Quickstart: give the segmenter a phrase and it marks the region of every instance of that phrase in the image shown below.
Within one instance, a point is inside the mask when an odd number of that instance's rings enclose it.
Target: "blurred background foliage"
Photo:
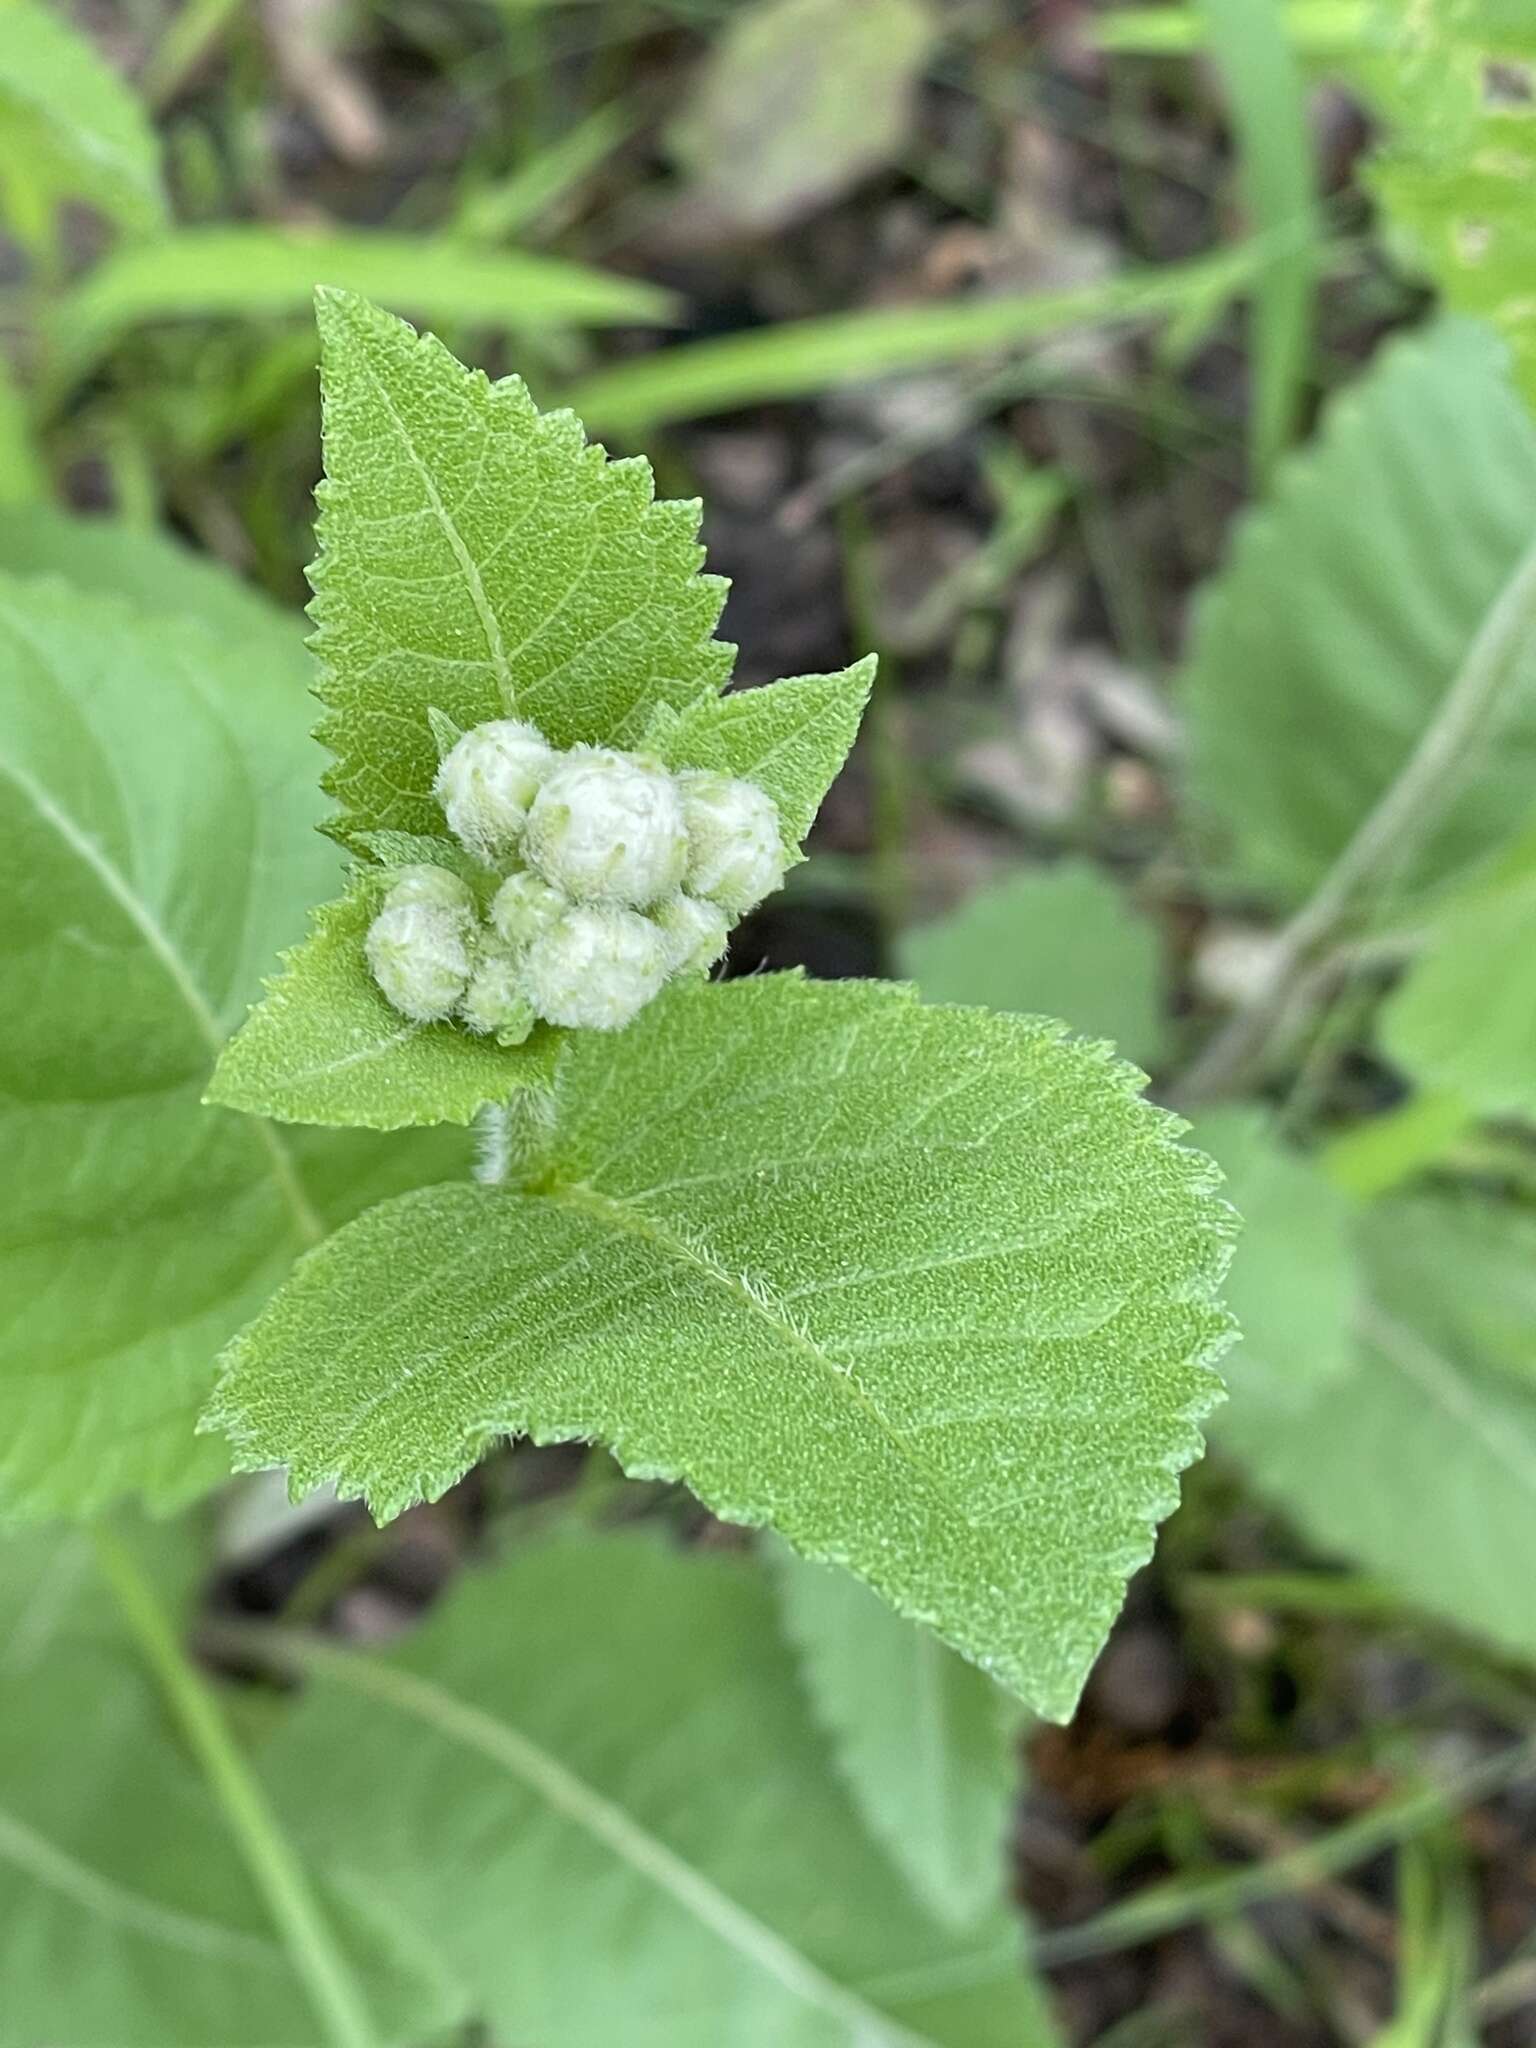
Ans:
[[[924,1911],[957,1926],[1003,1886],[991,1843],[1007,1821],[1009,1876],[1064,2040],[1136,2048],[1172,2043],[1516,2044],[1536,2038],[1536,270],[1536,24],[1526,0],[1206,0],[1150,6],[1009,0],[0,0],[0,563],[212,619],[234,648],[269,646],[274,624],[214,564],[293,613],[302,601],[319,446],[311,288],[339,282],[435,328],[458,354],[573,407],[615,451],[646,450],[668,494],[700,495],[746,683],[883,655],[870,726],[789,889],[736,934],[731,967],[911,975],[929,998],[1044,1011],[1123,1046],[1223,1163],[1248,1224],[1231,1291],[1245,1329],[1226,1410],[1071,1726],[1018,1740],[968,1673],[920,1669],[913,1631],[779,1558],[770,1573],[808,1689],[786,1743],[810,1745],[813,1708],[870,1832]],[[601,1454],[521,1449],[383,1533],[325,1503],[298,1522],[260,1486],[229,1497],[200,1580],[206,1612],[316,1622],[353,1641],[388,1635],[509,1529],[649,1519],[727,1551],[741,1541],[671,1494],[618,1481]],[[530,2040],[629,2038],[561,1978]],[[307,1808],[337,1713],[323,1695],[286,1765]],[[560,1556],[514,1567],[528,1600],[569,1598]],[[752,1592],[720,1584],[721,1627],[762,1635]],[[480,2010],[529,2016],[469,1959]],[[993,2041],[978,2006],[930,2038]],[[807,1859],[829,1808],[813,1790],[799,1822]],[[664,1673],[645,1712],[668,1721]]]

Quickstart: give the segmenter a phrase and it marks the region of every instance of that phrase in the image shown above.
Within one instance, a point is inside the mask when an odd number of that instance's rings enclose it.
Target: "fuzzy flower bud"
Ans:
[[[539,786],[557,756],[534,726],[514,720],[494,720],[467,730],[444,756],[433,786],[452,832],[465,848],[482,860],[494,863],[513,853]]]
[[[533,943],[522,962],[522,981],[538,1015],[556,1025],[604,1030],[622,1029],[659,992],[667,973],[667,948],[658,927],[634,911],[605,907],[576,906]]]
[[[685,884],[691,894],[709,899],[734,918],[740,917],[780,885],[784,871],[778,812],[771,798],[754,784],[711,771],[689,770],[679,775],[689,847]]]
[[[520,1044],[529,1036],[535,1021],[535,1012],[523,985],[520,963],[514,951],[489,935],[483,935],[477,952],[473,975],[459,1005],[458,1014],[471,1030],[482,1035],[494,1034],[502,1045]]]
[[[687,850],[680,797],[672,776],[657,763],[605,749],[580,746],[562,758],[543,783],[530,810],[524,854],[549,883],[577,902],[614,904],[642,910],[672,893],[681,881]]]
[[[364,946],[368,964],[387,1001],[403,1015],[423,1024],[449,1017],[465,990],[471,974],[470,925],[462,915],[429,902],[387,903],[370,926]]]
[[[729,934],[729,920],[725,912],[713,903],[679,892],[654,912],[654,921],[661,932],[667,949],[668,973],[707,973],[724,954]]]
[[[570,906],[566,897],[535,874],[525,871],[513,874],[499,889],[490,906],[490,920],[496,931],[510,948],[525,948],[550,927]]]
[[[402,867],[391,874],[385,904],[388,909],[416,905],[435,908],[464,919],[472,919],[475,909],[473,894],[462,878],[448,869],[430,864]]]

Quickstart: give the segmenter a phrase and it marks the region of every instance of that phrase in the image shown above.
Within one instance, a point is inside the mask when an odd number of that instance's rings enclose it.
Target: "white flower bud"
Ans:
[[[738,918],[778,887],[784,877],[784,861],[777,808],[769,796],[752,783],[711,771],[689,770],[679,775],[689,846],[685,883],[691,893],[716,903],[733,918]]]
[[[496,931],[511,948],[524,948],[549,928],[570,906],[566,897],[535,874],[525,871],[511,875],[498,891],[490,906],[490,919]]]
[[[385,904],[389,909],[415,905],[428,906],[465,919],[472,919],[475,911],[474,897],[469,887],[460,876],[445,868],[429,863],[400,868],[390,874]]]
[[[524,988],[519,959],[513,951],[489,935],[483,935],[477,952],[473,975],[459,1005],[459,1015],[472,1031],[482,1035],[494,1034],[502,1045],[520,1044],[530,1035],[536,1014]]]
[[[475,856],[493,864],[514,852],[539,785],[558,757],[533,725],[511,720],[495,720],[466,731],[443,758],[433,787],[454,836]]]
[[[430,903],[388,904],[372,922],[365,941],[365,952],[372,974],[388,1002],[402,1014],[423,1024],[449,1017],[465,989],[471,975],[470,926],[463,916]]]
[[[660,991],[667,974],[666,946],[658,927],[634,911],[603,907],[575,906],[531,945],[522,965],[523,983],[538,1015],[553,1024],[613,1031],[624,1027]]]
[[[725,912],[713,903],[680,892],[654,912],[654,920],[666,944],[668,973],[707,973],[724,954],[729,934],[729,920]]]
[[[687,849],[680,798],[672,776],[659,764],[606,749],[580,746],[564,757],[545,779],[530,810],[524,853],[546,879],[576,902],[609,903],[642,910],[673,892],[681,881]]]

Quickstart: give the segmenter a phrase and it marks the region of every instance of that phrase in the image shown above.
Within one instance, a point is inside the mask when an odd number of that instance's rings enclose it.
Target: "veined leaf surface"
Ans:
[[[617,1038],[575,1033],[559,1073],[549,1169],[527,1193],[446,1185],[379,1207],[321,1247],[233,1346],[208,1422],[230,1434],[242,1466],[289,1464],[297,1488],[333,1479],[384,1518],[450,1485],[499,1434],[608,1442],[632,1474],[680,1478],[727,1519],[774,1525],[808,1555],[845,1564],[1045,1712],[1065,1716],[1199,1439],[1196,1424],[1220,1395],[1210,1364],[1229,1331],[1211,1296],[1225,1262],[1231,1221],[1206,1162],[1171,1142],[1179,1126],[1138,1099],[1136,1071],[1038,1021],[921,1006],[889,984],[820,985],[773,977],[673,992]]]

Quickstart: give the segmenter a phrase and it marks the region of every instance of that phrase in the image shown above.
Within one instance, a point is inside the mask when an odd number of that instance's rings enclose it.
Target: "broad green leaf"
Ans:
[[[0,1921],[0,2048],[263,2048],[316,2041],[316,2020],[229,1838],[225,1822],[166,1723],[163,1701],[123,1638],[81,1535],[61,1539],[69,1573],[45,1569],[0,1649]],[[419,1951],[389,1938],[337,1893],[324,1902],[351,1951],[386,2041],[411,2041],[448,2018],[441,1992],[412,1968]],[[38,1539],[0,1543],[0,1615],[16,1580],[37,1563]],[[159,1538],[151,1559],[160,1570],[178,1543],[174,1530]]]
[[[695,203],[710,220],[760,233],[779,230],[831,200],[898,156],[910,130],[916,86],[937,31],[924,0],[754,0],[736,12],[706,60],[671,138],[694,187]]]
[[[296,1489],[333,1479],[384,1518],[449,1486],[498,1435],[603,1440],[632,1474],[681,1479],[726,1519],[774,1525],[808,1556],[845,1564],[1046,1713],[1064,1716],[1199,1442],[1196,1424],[1220,1395],[1210,1362],[1227,1340],[1227,1320],[1210,1298],[1225,1261],[1230,1221],[1205,1161],[1171,1142],[1179,1126],[1138,1100],[1136,1071],[1040,1022],[922,1006],[887,984],[819,985],[779,976],[671,992],[618,1037],[572,1033],[557,1081],[557,1119],[547,1170],[531,1193],[450,1185],[382,1206],[319,1248],[232,1347],[208,1423],[229,1433],[242,1468],[288,1464]]]
[[[1310,1400],[1314,1387],[1346,1371],[1353,1355],[1350,1322],[1357,1278],[1352,1237],[1356,1205],[1311,1161],[1282,1144],[1263,1111],[1235,1107],[1200,1117],[1193,1134],[1223,1168],[1229,1197],[1244,1221],[1225,1291],[1243,1337],[1223,1367],[1228,1386],[1236,1391],[1257,1378],[1273,1400]],[[1219,1440],[1228,1411],[1222,1410],[1211,1431]]]
[[[364,1203],[453,1169],[440,1140],[391,1149],[365,1138],[289,1141],[264,1124],[199,1108],[204,1078],[267,960],[335,873],[335,855],[316,834],[298,687],[285,639],[213,633],[191,621],[156,618],[51,581],[0,581],[0,860],[9,879],[0,1045],[0,1137],[8,1164],[0,1194],[0,1509],[9,1514],[83,1511],[136,1492],[163,1506],[188,1497],[227,1469],[216,1448],[192,1433],[216,1351],[277,1284],[295,1253]]]
[[[534,720],[558,746],[585,740],[653,747],[674,766],[717,767],[752,778],[776,800],[791,860],[852,743],[873,677],[874,661],[721,698],[733,650],[712,638],[725,586],[699,573],[698,505],[656,503],[648,464],[607,461],[570,414],[539,415],[516,379],[497,385],[461,368],[438,342],[347,294],[324,293],[319,304],[325,351],[327,480],[315,580],[325,739],[336,757],[324,784],[345,806],[328,829],[377,862],[443,833],[443,814],[430,789],[440,753],[433,720],[460,729],[509,712]],[[222,1061],[209,1100],[280,1119],[381,1128],[472,1119],[480,1106],[548,1085],[563,1035],[543,1027],[523,1046],[503,1049],[452,1024],[413,1026],[385,1002],[365,964],[362,943],[378,892],[365,875],[324,911]]]
[[[1049,868],[1022,872],[978,892],[945,919],[908,931],[901,944],[901,966],[929,999],[1060,1017],[1083,1037],[1110,1039],[1129,1060],[1154,1065],[1164,1038],[1158,937],[1152,922],[1131,912],[1122,892],[1089,862],[1067,861]]]
[[[549,1087],[563,1035],[544,1026],[512,1054],[449,1023],[422,1025],[403,1016],[386,1002],[366,964],[362,943],[381,898],[377,885],[361,875],[343,898],[318,910],[311,935],[283,958],[283,971],[269,983],[266,996],[224,1051],[205,1099],[210,1103],[293,1122],[393,1131],[412,1124],[471,1123],[484,1103],[504,1101],[522,1088]]]
[[[1001,1898],[1011,1809],[1020,1781],[1020,1718],[1016,1704],[987,1675],[949,1650],[930,1632],[901,1617],[846,1572],[803,1561],[782,1548],[774,1558],[784,1628],[800,1655],[806,1689],[864,1821],[934,1916],[959,1927]]]
[[[499,1569],[463,1579],[417,1637],[387,1661],[320,1652],[294,1719],[269,1752],[271,1781],[283,1809],[303,1816],[311,1856],[440,1962],[498,2039],[564,2048],[1046,2048],[1058,2038],[1024,1969],[1018,1922],[995,1906],[954,1931],[931,1917],[865,1835],[811,1720],[761,1571],[747,1560],[680,1556],[642,1538],[593,1538],[523,1546]]]
[[[1530,195],[1536,180],[1536,112],[1524,67],[1499,68],[1536,57],[1536,22],[1524,0],[1424,0],[1403,8],[1392,69],[1388,137],[1370,167],[1369,182],[1380,207],[1451,308],[1482,317],[1508,339],[1523,396],[1536,405],[1536,310],[1531,291],[1536,242]]]
[[[58,575],[78,590],[114,595],[132,601],[138,610],[157,615],[183,614],[196,618],[216,633],[241,641],[269,674],[292,680],[291,702],[302,710],[311,664],[305,651],[302,618],[283,609],[221,565],[166,533],[149,531],[113,518],[76,516],[42,503],[21,509],[0,509],[0,571],[13,576]]]
[[[1298,902],[1314,889],[1410,759],[1471,656],[1481,629],[1536,535],[1536,430],[1505,379],[1500,346],[1471,324],[1450,323],[1393,345],[1358,385],[1334,401],[1317,444],[1281,468],[1272,500],[1242,521],[1230,560],[1201,603],[1181,691],[1189,728],[1188,790],[1205,833],[1208,876],[1216,888]],[[1536,654],[1506,682],[1499,719],[1479,734],[1475,760],[1458,758],[1444,809],[1427,814],[1417,846],[1379,885],[1409,897],[1431,889],[1496,847],[1527,815],[1536,781]]]
[[[1371,1212],[1363,1235],[1361,1297],[1355,1314],[1357,1353],[1347,1372],[1318,1384],[1310,1401],[1265,1375],[1236,1372],[1219,1440],[1243,1461],[1256,1485],[1323,1550],[1349,1558],[1431,1611],[1528,1659],[1536,1656],[1536,1609],[1531,1598],[1529,1560],[1536,1546],[1536,1351],[1530,1302],[1536,1242],[1531,1219],[1507,1206],[1419,1197],[1385,1202]]]
[[[319,732],[336,757],[324,784],[343,806],[337,836],[386,829],[440,833],[443,819],[429,792],[438,759],[426,713],[436,708],[462,728],[511,712],[537,723],[554,744],[637,742],[657,704],[686,705],[727,678],[733,650],[712,638],[726,591],[722,579],[699,575],[698,503],[655,501],[648,463],[608,462],[569,413],[538,414],[519,379],[494,383],[460,366],[438,342],[346,292],[320,294],[326,461],[314,605],[325,717]]]
[[[1527,836],[1517,860],[1479,887],[1448,902],[1429,930],[1423,952],[1381,1013],[1381,1043],[1390,1057],[1424,1087],[1459,1100],[1482,1115],[1536,1117],[1536,849],[1536,841]]]
[[[70,25],[62,9],[33,0],[0,0],[0,196],[13,177],[22,177],[50,203],[69,198],[86,200],[131,229],[156,226],[164,217],[165,205],[158,164],[158,147],[148,121],[132,93],[86,38]]]
[[[84,375],[123,334],[146,322],[214,318],[252,320],[308,315],[317,287],[335,286],[399,304],[443,323],[459,320],[525,331],[554,327],[666,321],[674,308],[670,295],[649,284],[608,274],[544,255],[476,251],[447,238],[329,230],[307,232],[264,225],[226,225],[185,230],[116,252],[62,298],[49,319],[54,358],[48,375],[60,387]]]

